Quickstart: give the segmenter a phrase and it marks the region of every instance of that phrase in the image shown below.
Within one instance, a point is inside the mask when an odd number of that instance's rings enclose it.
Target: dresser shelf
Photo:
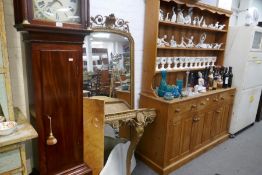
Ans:
[[[176,27],[187,29],[185,28],[191,29],[205,31],[216,32],[220,32],[225,33],[228,31],[226,30],[222,30],[214,29],[206,27],[194,26],[195,25],[185,24],[181,24],[173,22],[167,21],[159,21],[159,25],[165,25],[172,26],[178,28]]]
[[[191,51],[189,50],[196,51],[224,51],[224,49],[217,49],[203,48],[185,48],[171,47],[157,47],[157,49],[161,49],[172,50],[184,50]]]

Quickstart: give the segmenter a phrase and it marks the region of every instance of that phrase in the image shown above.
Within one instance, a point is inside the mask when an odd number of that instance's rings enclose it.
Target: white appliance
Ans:
[[[233,66],[233,86],[237,88],[230,128],[230,134],[234,134],[255,122],[256,114],[262,88],[262,28],[254,26],[237,26],[235,27],[230,27],[228,35],[228,40],[225,57],[225,66]]]

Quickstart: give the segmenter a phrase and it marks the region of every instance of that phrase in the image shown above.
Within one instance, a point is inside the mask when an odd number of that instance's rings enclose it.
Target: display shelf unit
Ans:
[[[144,44],[145,52],[143,65],[144,63],[143,79],[142,92],[155,96],[156,96],[154,89],[156,87],[152,83],[159,79],[159,75],[155,69],[156,65],[156,58],[159,57],[191,56],[213,56],[217,57],[216,65],[223,65],[224,61],[224,54],[226,45],[226,41],[228,29],[229,19],[232,12],[229,11],[201,3],[191,3],[185,2],[181,0],[154,0],[153,2],[147,5],[148,10],[146,15],[151,17],[146,19],[145,34]],[[192,7],[193,9],[193,18],[197,16],[199,17],[203,16],[206,24],[214,24],[217,22],[226,26],[222,29],[224,30],[214,29],[199,26],[195,26],[191,24],[180,24],[175,22],[163,21],[159,21],[159,14],[160,8],[164,13],[164,17],[165,19],[168,12],[172,17],[172,10],[173,6],[177,10],[178,5],[185,11]],[[188,38],[192,36],[194,37],[194,43],[196,44],[199,42],[201,34],[206,33],[206,38],[205,43],[223,43],[221,48],[217,49],[203,48],[199,48],[161,47],[157,46],[157,39],[167,35],[166,41],[170,41],[172,35],[175,39],[178,45],[181,41],[182,36]],[[173,81],[167,82],[170,84],[174,84],[177,77],[185,80],[185,72],[179,73],[179,71],[171,71],[167,76],[171,76]]]
[[[174,58],[179,57],[216,57],[215,66],[222,66],[224,63],[224,55],[227,37],[229,20],[231,12],[226,10],[215,7],[198,2],[194,3],[189,1],[175,0],[153,0],[146,4],[144,46],[144,51],[142,89],[140,100],[140,107],[148,107],[157,109],[157,116],[156,120],[151,126],[147,128],[137,150],[138,156],[148,165],[160,174],[166,175],[202,153],[228,138],[228,130],[235,92],[235,88],[223,89],[209,92],[191,97],[166,101],[155,93],[155,88],[160,85],[161,75],[158,70],[159,66],[158,57]],[[164,13],[164,20],[168,12],[172,16],[172,9],[174,6],[177,11],[178,6],[186,12],[192,7],[193,9],[193,18],[197,16],[203,16],[207,25],[217,23],[226,25],[222,30],[216,29],[206,28],[199,26],[180,24],[173,22],[159,20],[159,14],[160,8]],[[158,38],[168,35],[165,41],[169,42],[172,35],[180,45],[182,36],[186,38],[193,36],[195,44],[199,43],[200,37],[204,32],[206,35],[205,43],[223,43],[222,47],[218,49],[196,48],[183,48],[161,47],[157,46]],[[186,69],[181,70],[177,70],[173,67],[167,71],[167,84],[176,84],[176,79],[182,79],[186,82]],[[203,70],[205,67],[196,68],[195,66],[194,71]],[[164,67],[171,66],[168,62]]]

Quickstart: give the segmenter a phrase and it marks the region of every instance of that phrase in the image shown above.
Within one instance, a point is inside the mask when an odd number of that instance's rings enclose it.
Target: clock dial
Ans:
[[[43,20],[61,22],[75,23],[79,23],[80,21],[80,7],[79,9],[80,4],[80,0],[33,0],[34,2],[34,18]]]

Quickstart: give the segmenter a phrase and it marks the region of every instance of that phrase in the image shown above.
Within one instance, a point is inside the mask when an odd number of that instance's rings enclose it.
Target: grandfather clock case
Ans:
[[[83,65],[82,57],[83,51],[82,47],[84,38],[89,32],[87,29],[89,25],[88,21],[89,17],[89,3],[87,0],[79,1],[81,9],[80,9],[81,20],[77,23],[64,23],[50,22],[50,20],[34,20],[32,16],[32,5],[35,0],[14,0],[15,16],[16,25],[15,26],[18,31],[24,31],[23,38],[25,43],[26,57],[26,64],[27,68],[29,89],[31,88],[30,103],[34,107],[36,128],[39,135],[38,142],[38,167],[40,174],[48,175],[55,174],[92,174],[90,168],[84,163],[83,156],[83,107],[82,84],[82,69]],[[60,3],[70,3],[64,0]]]

